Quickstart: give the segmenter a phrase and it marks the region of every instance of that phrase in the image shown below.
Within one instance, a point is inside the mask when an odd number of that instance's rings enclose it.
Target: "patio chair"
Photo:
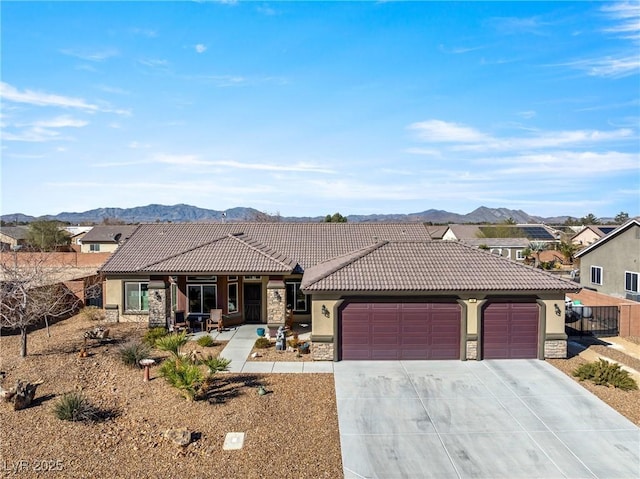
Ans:
[[[173,328],[174,332],[178,333],[184,330],[185,332],[189,333],[190,329],[190,326],[184,311],[175,311],[174,321]]]
[[[216,329],[221,332],[224,328],[222,316],[222,309],[211,309],[209,317],[206,321],[206,331],[207,333],[212,330]]]

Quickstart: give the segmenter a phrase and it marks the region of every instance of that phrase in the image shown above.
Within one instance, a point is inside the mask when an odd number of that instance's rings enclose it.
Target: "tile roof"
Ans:
[[[491,247],[521,247],[525,248],[529,246],[530,242],[527,238],[480,238],[476,239],[465,239],[460,241],[471,246],[480,247],[478,246],[485,245]]]
[[[0,233],[5,235],[16,240],[22,240],[26,239],[29,231],[29,226],[22,226],[4,226],[0,227]]]
[[[458,242],[457,241],[410,241],[380,242],[366,250],[343,256],[342,261],[337,258],[317,265],[305,271],[301,287],[306,292],[329,291],[354,291],[381,292],[402,291],[407,292],[430,291],[444,292],[483,291],[577,291],[580,287],[574,283],[522,264]]]
[[[140,271],[176,273],[185,272],[209,272],[213,271],[222,273],[291,273],[296,267],[297,263],[278,252],[246,237],[242,234],[230,234],[205,244],[197,246],[187,251],[178,253],[170,257],[139,268]]]
[[[115,243],[125,241],[134,232],[138,225],[96,225],[82,238],[82,243],[99,242],[108,242]],[[120,235],[117,241],[116,239],[117,235]]]
[[[167,267],[189,271],[219,271],[214,267],[225,266],[223,259],[215,258],[214,251],[222,252],[231,260],[236,260],[250,271],[257,271],[261,268],[273,267],[274,263],[280,261],[288,266],[297,264],[304,269],[326,260],[351,252],[384,240],[401,240],[422,241],[430,239],[424,224],[418,223],[194,223],[190,224],[144,224],[139,226],[126,243],[117,249],[101,270],[107,273],[155,272],[168,272]],[[228,240],[216,245],[217,240],[233,235],[241,235],[236,237],[246,245],[235,245]],[[251,244],[264,254],[249,253]]]

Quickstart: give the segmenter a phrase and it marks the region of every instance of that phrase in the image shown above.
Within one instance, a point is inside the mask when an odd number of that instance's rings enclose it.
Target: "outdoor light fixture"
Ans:
[[[161,295],[159,291],[155,291],[155,299],[158,301],[162,300]]]
[[[555,313],[557,316],[561,316],[561,311],[558,305],[559,304],[554,304],[554,307]]]
[[[278,302],[281,302],[282,298],[279,292],[277,291],[275,291],[274,294],[275,297]]]
[[[330,312],[329,311],[323,303],[321,310],[322,314],[326,317],[328,317],[330,316]]]

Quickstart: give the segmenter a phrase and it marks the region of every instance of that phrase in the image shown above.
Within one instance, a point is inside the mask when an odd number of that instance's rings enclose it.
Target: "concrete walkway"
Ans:
[[[334,373],[334,363],[330,361],[306,362],[297,362],[277,361],[273,362],[263,361],[247,361],[257,337],[256,328],[265,326],[255,324],[244,324],[221,332],[213,331],[208,334],[215,340],[229,342],[219,355],[231,361],[228,371],[232,372],[255,373]],[[192,337],[196,339],[208,333],[196,333]]]

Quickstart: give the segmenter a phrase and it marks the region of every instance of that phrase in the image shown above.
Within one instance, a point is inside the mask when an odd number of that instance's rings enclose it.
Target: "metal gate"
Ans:
[[[618,306],[585,306],[583,305],[579,308],[571,309],[567,309],[565,321],[565,330],[567,335],[572,336],[589,336],[600,337],[615,336],[619,335],[619,310]]]

